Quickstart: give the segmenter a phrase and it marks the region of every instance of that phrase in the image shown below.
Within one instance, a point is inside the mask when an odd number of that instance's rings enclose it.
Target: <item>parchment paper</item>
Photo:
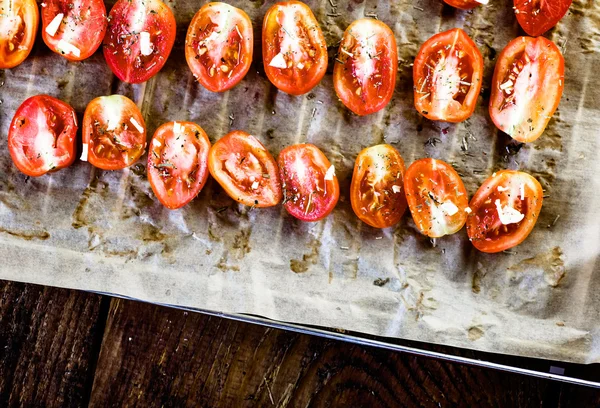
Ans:
[[[575,0],[568,14],[548,36],[564,50],[566,62],[566,88],[560,106],[542,138],[522,147],[495,129],[487,113],[490,83],[496,56],[511,39],[522,33],[513,15],[512,0],[495,0],[470,12],[453,9],[436,0],[328,0],[307,2],[318,18],[330,48],[330,72],[310,94],[293,98],[271,86],[262,69],[260,47],[262,17],[273,1],[230,1],[251,15],[255,33],[255,63],[239,86],[223,94],[210,93],[196,83],[185,62],[183,45],[188,24],[203,2],[178,0],[167,4],[175,11],[178,26],[176,46],[162,71],[147,83],[133,86],[118,82],[104,62],[101,51],[82,63],[71,63],[46,49],[39,34],[34,52],[19,68],[0,72],[0,278],[71,288],[109,292],[141,299],[231,313],[248,313],[286,321],[497,352],[585,363],[600,362],[600,266],[600,194],[600,132],[600,1]],[[165,210],[154,197],[145,176],[145,159],[126,171],[102,171],[79,161],[69,168],[40,178],[27,178],[15,169],[6,147],[9,122],[23,99],[38,93],[51,94],[73,105],[80,118],[88,102],[98,96],[121,92],[140,104],[151,136],[160,124],[173,120],[199,122],[213,142],[235,128],[255,134],[275,156],[286,145],[307,141],[318,145],[336,166],[343,196],[333,214],[320,223],[303,223],[290,217],[281,206],[258,210],[234,204],[214,181],[209,181],[199,197],[181,211]],[[348,191],[355,156],[364,147],[385,142],[396,146],[408,164],[421,157],[435,157],[452,163],[462,176],[470,196],[492,172],[506,168],[528,171],[540,180],[547,194],[537,226],[526,242],[513,250],[493,255],[481,254],[470,245],[465,230],[433,243],[418,233],[408,212],[397,228],[374,230],[356,219],[349,204]],[[484,87],[474,116],[461,124],[434,123],[419,117],[412,104],[412,62],[420,45],[434,33],[460,26],[474,39],[485,59]],[[400,60],[396,94],[389,106],[379,113],[361,118],[349,113],[334,95],[331,72],[337,45],[347,25],[364,16],[377,16],[395,31]]]

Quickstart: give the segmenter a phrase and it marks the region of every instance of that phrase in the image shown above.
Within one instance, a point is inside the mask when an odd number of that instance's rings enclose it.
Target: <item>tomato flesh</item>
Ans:
[[[453,7],[465,10],[469,10],[474,8],[483,4],[489,3],[485,0],[478,1],[474,0],[443,0],[445,3]]]
[[[319,148],[311,144],[298,144],[287,147],[279,153],[278,160],[284,195],[284,208],[293,216],[304,221],[318,221],[329,215],[336,205],[339,198],[339,186],[334,168]]]
[[[564,59],[557,46],[549,40],[543,37],[519,37],[510,42],[501,53],[496,64],[493,78],[489,109],[492,120],[498,128],[520,142],[532,142],[541,136],[552,116],[558,107],[564,87]]]
[[[321,81],[326,71],[327,65],[327,44],[317,21],[310,8],[303,3],[298,1],[278,2],[268,10],[263,21],[262,41],[263,45],[263,61],[267,77],[278,88],[284,92],[294,95],[300,95],[308,92]]]
[[[334,68],[334,83],[335,91],[346,107],[359,115],[367,115],[383,109],[391,100],[395,86],[398,58],[395,38],[393,33],[389,27],[380,21],[368,18],[364,18],[353,22],[347,29],[342,40]]]
[[[146,143],[146,133],[145,124],[141,113],[135,103],[126,97],[119,95],[98,97],[89,103],[84,114],[82,135],[83,149],[88,151],[87,158],[90,163],[99,168],[106,170],[117,170],[125,168],[131,165],[140,158],[144,151]]]
[[[404,181],[405,165],[400,153],[390,145],[382,144],[366,148],[361,151],[357,157],[354,168],[350,190],[350,197],[353,210],[359,219],[371,226],[377,228],[387,228],[398,223],[406,210],[407,204],[404,188]]]
[[[282,199],[281,185],[278,172],[277,164],[272,156],[260,142],[254,136],[242,131],[233,131],[216,142],[209,151],[209,170],[214,179],[221,185],[231,198],[242,204],[255,207],[269,207],[277,205]]]
[[[74,109],[66,103],[47,95],[38,95],[29,98],[23,102],[17,110],[9,128],[8,141],[8,148],[15,166],[22,172],[30,176],[40,176],[52,171],[71,165],[75,158],[75,142],[78,125]]]
[[[32,50],[37,31],[39,16],[37,5],[34,0],[0,0],[0,69],[6,69],[15,67],[24,61]]]
[[[169,209],[175,209],[183,207],[197,196],[205,184],[208,177],[208,154],[210,147],[210,142],[204,130],[196,124],[191,122],[170,122],[162,125],[157,129],[150,144],[147,169],[148,179],[155,194],[161,203]]]
[[[115,75],[123,81],[131,83],[138,83],[146,81],[158,73],[164,65],[173,47],[176,29],[175,18],[169,7],[159,0],[118,0],[110,11],[107,32],[105,37],[103,50],[106,61]]]
[[[245,12],[225,3],[212,2],[205,5],[196,13],[188,29],[185,50],[187,63],[194,75],[203,86],[213,92],[223,92],[235,86],[248,72],[252,60],[253,48],[253,34],[251,20]]]
[[[470,117],[475,110],[477,99],[480,93],[483,68],[483,58],[476,45],[463,30],[456,28],[445,32],[434,35],[422,45],[415,60],[413,68],[414,92],[415,108],[424,116],[429,119],[451,122],[461,122]]]
[[[543,189],[537,180],[527,173],[509,170],[505,170],[493,174],[490,178],[485,181],[472,198],[470,205],[472,211],[467,220],[467,230],[469,238],[475,247],[482,252],[495,253],[514,247],[524,241],[533,229],[538,218],[543,202]]]
[[[567,12],[573,0],[514,0],[514,8],[517,19],[520,25],[527,34],[533,37],[538,37],[556,25]]]
[[[53,51],[64,56],[67,60],[77,61],[85,59],[92,55],[98,48],[102,42],[106,31],[107,23],[106,9],[102,0],[46,0],[42,6],[42,37],[47,46]]]
[[[405,176],[405,188],[408,205],[415,223],[422,234],[435,238],[456,233],[464,226],[467,218],[468,196],[461,178],[451,165],[440,160],[432,159],[421,159],[414,162],[407,170]]]

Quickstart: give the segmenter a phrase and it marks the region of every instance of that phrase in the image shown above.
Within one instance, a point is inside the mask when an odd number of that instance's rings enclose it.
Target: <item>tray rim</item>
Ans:
[[[149,304],[222,318],[245,323],[253,324],[275,329],[291,331],[296,333],[310,335],[332,340],[342,341],[348,343],[410,354],[416,356],[438,359],[454,363],[480,367],[570,384],[600,389],[600,381],[593,381],[562,374],[553,373],[485,360],[429,350],[413,346],[392,343],[360,336],[361,333],[351,334],[339,333],[333,329],[312,327],[270,319],[259,316],[234,313],[227,313],[198,308],[184,306],[158,302],[153,302],[124,295],[106,292],[89,290],[82,290],[90,293]],[[554,360],[544,360],[533,357],[527,357],[529,359],[539,361],[554,361]],[[555,360],[557,367],[566,363]],[[463,349],[463,348],[441,344],[441,346]],[[576,366],[586,366],[585,364],[567,363]],[[484,353],[477,350],[465,349],[477,353]],[[519,358],[525,357],[513,356]]]

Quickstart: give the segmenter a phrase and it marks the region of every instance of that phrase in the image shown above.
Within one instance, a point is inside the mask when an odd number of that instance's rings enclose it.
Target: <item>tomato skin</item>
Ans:
[[[467,232],[472,243],[478,250],[488,253],[494,253],[506,250],[518,245],[526,239],[533,229],[537,220],[542,207],[543,199],[543,191],[541,186],[535,178],[524,172],[509,170],[505,170],[495,173],[483,183],[471,200],[470,207],[472,211],[468,216],[467,225]],[[498,203],[505,212],[507,205],[525,215],[521,221],[507,224],[503,224],[500,220]]]
[[[469,10],[481,5],[483,4],[474,0],[443,0],[445,3],[453,7],[464,10]]]
[[[527,34],[533,37],[540,36],[553,27],[564,17],[572,3],[572,0],[553,0],[549,1],[537,0],[513,0],[514,8],[517,19],[520,25]]]
[[[38,95],[29,98],[20,105],[15,114],[10,125],[8,137],[8,146],[11,157],[16,167],[26,175],[36,177],[71,165],[75,159],[75,142],[78,125],[74,109],[66,103],[48,95]]]
[[[499,55],[494,72],[489,107],[490,115],[496,127],[520,142],[532,142],[541,136],[552,116],[558,107],[564,88],[564,59],[557,46],[551,41],[543,37],[518,37],[510,42]],[[513,83],[509,88],[501,89],[507,85]]]
[[[107,23],[106,9],[103,0],[46,0],[42,6],[42,37],[47,46],[54,52],[71,61],[81,61],[91,56],[98,48],[102,42],[106,31]],[[59,13],[65,14],[55,35],[50,35],[47,30],[49,25]],[[61,39],[75,46],[80,52],[79,56],[60,48],[59,43]]]
[[[318,221],[328,216],[335,207],[339,199],[339,183],[333,167],[327,158],[318,147],[312,144],[296,144],[283,149],[280,153],[278,159],[280,173],[284,194],[284,206],[288,213],[298,219],[311,222]],[[332,175],[330,169],[334,170]]]
[[[185,52],[187,63],[195,77],[204,87],[213,92],[223,92],[234,87],[244,78],[250,68],[253,54],[253,32],[251,20],[244,11],[224,3],[212,2],[203,6],[195,15],[187,31]],[[202,39],[211,38],[215,31],[227,34],[227,39],[219,33],[215,41]],[[220,49],[225,41],[230,45],[226,50]],[[227,62],[223,64],[221,58]],[[216,25],[207,30],[212,25]]]
[[[146,144],[146,128],[141,112],[135,103],[125,96],[119,95],[97,97],[89,103],[84,113],[82,132],[83,149],[87,151],[87,160],[96,167],[106,170],[121,170],[134,164],[143,154]]]
[[[411,164],[405,173],[405,188],[408,205],[415,223],[421,233],[432,238],[436,238],[456,233],[463,227],[467,219],[468,195],[460,177],[451,165],[440,160],[432,159],[420,159]]]
[[[407,208],[407,203],[404,191],[404,184],[405,164],[399,152],[389,144],[382,144],[363,149],[358,155],[355,163],[350,190],[351,204],[354,212],[360,220],[375,228],[386,228],[397,224],[401,219]]]
[[[212,146],[209,153],[208,164],[209,170],[212,176],[223,188],[231,198],[242,204],[260,208],[276,206],[282,200],[282,194],[277,165],[273,157],[257,138],[243,131],[236,130],[231,132],[220,139]]]
[[[35,0],[0,0],[2,8],[0,19],[0,61],[0,69],[7,69],[15,67],[23,62],[28,56],[32,50],[37,32],[39,17],[38,9]],[[2,31],[7,28],[7,32]]]
[[[160,126],[154,134],[149,149],[147,169],[148,179],[153,190],[159,201],[168,209],[177,209],[183,207],[195,198],[203,188],[208,178],[208,154],[211,145],[207,135],[201,127],[192,122],[169,122]]]
[[[164,65],[173,47],[176,33],[176,24],[174,15],[168,6],[160,0],[117,0],[109,14],[109,21],[103,45],[104,56],[113,73],[121,80],[130,83],[139,83],[147,81],[159,72]],[[143,55],[141,47],[141,32],[149,32],[151,51],[148,55]]]
[[[334,67],[334,85],[336,93],[348,109],[361,116],[377,112],[385,107],[391,99],[395,88],[398,61],[396,41],[392,30],[382,22],[369,18],[355,20],[345,31]]]
[[[277,3],[268,10],[263,20],[262,39],[263,62],[266,74],[270,81],[280,90],[292,95],[301,95],[307,93],[319,83],[325,74],[327,67],[327,45],[319,24],[309,7],[300,1],[286,1]],[[288,66],[284,68],[275,66],[276,56],[280,56]],[[302,24],[302,29],[298,29],[298,23]],[[300,37],[304,41],[299,44]],[[285,50],[281,45],[285,43]]]
[[[414,94],[415,107],[420,114],[429,119],[456,123],[468,119],[474,112],[481,88],[483,68],[483,57],[475,44],[462,29],[456,28],[435,35],[426,41],[421,47],[415,60],[413,68]]]

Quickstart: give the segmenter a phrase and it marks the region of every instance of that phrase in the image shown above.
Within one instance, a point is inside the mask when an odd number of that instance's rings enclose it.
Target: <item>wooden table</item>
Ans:
[[[327,407],[458,406],[481,407],[494,406],[521,407],[536,406],[587,407],[600,405],[600,391],[550,381],[355,345],[198,314],[77,291],[0,281],[0,407],[25,406],[66,407],[74,406],[209,407],[273,406],[282,407]]]

